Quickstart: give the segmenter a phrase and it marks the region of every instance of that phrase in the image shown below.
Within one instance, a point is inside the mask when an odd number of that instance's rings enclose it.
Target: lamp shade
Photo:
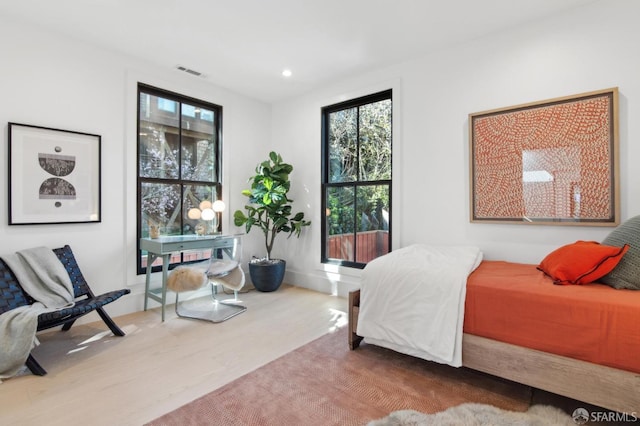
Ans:
[[[196,220],[201,218],[201,210],[198,208],[192,208],[188,210],[187,217],[190,219]]]
[[[211,201],[207,200],[203,200],[205,201],[200,202],[199,207],[200,210],[211,209],[212,205]]]
[[[202,220],[213,220],[215,216],[215,214],[214,210],[210,208],[205,208],[207,209],[203,209],[201,215]]]
[[[220,212],[224,211],[226,207],[225,203],[221,200],[217,200],[213,203],[212,208],[214,212]]]

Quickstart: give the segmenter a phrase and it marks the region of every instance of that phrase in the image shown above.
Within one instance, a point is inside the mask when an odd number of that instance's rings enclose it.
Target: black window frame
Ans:
[[[355,192],[359,186],[387,185],[389,196],[388,243],[388,252],[392,252],[392,194],[393,166],[391,168],[392,174],[390,179],[367,181],[329,182],[329,120],[330,114],[342,110],[359,107],[385,100],[391,100],[391,126],[393,130],[393,89],[386,90],[326,106],[321,108],[321,145],[322,149],[321,158],[321,174],[322,178],[321,187],[321,215],[323,219],[321,223],[321,263],[361,269],[365,267],[366,263],[341,259],[328,258],[328,234],[326,215],[327,207],[327,193],[329,188],[342,187],[353,187]],[[354,259],[357,259],[357,249],[356,239],[357,231],[354,225]],[[393,162],[393,131],[392,129],[391,146],[391,154],[390,161],[392,166]],[[357,223],[357,208],[354,207],[354,223]],[[357,157],[359,162],[359,149],[357,149]],[[358,136],[358,147],[360,140]]]
[[[137,250],[136,269],[138,275],[146,274],[147,268],[142,266],[142,251],[140,247],[140,240],[142,236],[142,213],[141,196],[143,183],[152,182],[181,185],[181,195],[185,185],[196,185],[209,186],[214,189],[217,199],[222,199],[222,142],[223,107],[219,105],[139,82],[137,87],[136,110],[136,205],[136,246]],[[142,93],[169,99],[179,104],[175,114],[167,112],[167,116],[175,115],[179,119],[182,115],[182,103],[209,110],[215,111],[214,117],[215,147],[215,175],[212,182],[195,180],[182,179],[180,169],[177,178],[160,178],[142,177],[140,168],[141,144],[140,134],[141,130],[140,122],[141,104],[140,99]],[[180,252],[180,262],[168,265],[171,270],[184,261],[184,254]],[[177,119],[179,134],[182,134],[183,120]],[[160,272],[163,266],[152,266],[152,272]],[[217,231],[221,231],[221,221],[217,221]],[[179,168],[182,168],[182,161],[179,161]],[[181,144],[182,137],[177,138]],[[180,144],[179,152],[183,151]],[[181,223],[184,219],[181,214]]]

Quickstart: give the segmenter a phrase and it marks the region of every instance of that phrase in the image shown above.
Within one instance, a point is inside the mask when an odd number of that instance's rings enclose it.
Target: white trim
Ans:
[[[400,78],[395,78],[390,80],[386,80],[346,92],[339,92],[321,101],[319,109],[324,107],[391,89],[392,93],[392,196],[392,210],[391,214],[392,234],[391,249],[401,248],[400,236],[402,232],[399,212],[402,198],[401,190],[402,186],[402,178],[401,169],[403,149],[401,129],[402,113],[402,82]],[[350,278],[356,278],[359,283],[362,270],[355,268],[323,263],[318,261],[315,267],[315,271],[326,276],[327,283],[333,288],[332,283],[343,282],[349,288]],[[335,282],[334,276],[348,278],[344,281],[339,278]],[[339,294],[343,293],[341,288]],[[344,296],[348,295],[348,290]]]

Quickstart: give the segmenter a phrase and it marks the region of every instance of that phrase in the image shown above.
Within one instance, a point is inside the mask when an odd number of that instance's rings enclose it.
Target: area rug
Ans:
[[[530,407],[531,388],[464,368],[455,368],[422,360],[364,343],[355,352],[348,349],[347,330],[343,328],[320,338],[232,382],[149,423],[153,426],[176,425],[362,425],[400,410],[413,410],[423,413],[436,413],[464,403],[486,404],[505,410],[524,412]]]
[[[558,408],[544,405],[534,405],[525,412],[520,412],[504,410],[485,404],[466,403],[435,414],[426,414],[411,410],[405,410],[397,411],[382,419],[370,422],[367,426],[427,426],[431,425],[464,426],[512,426],[516,425],[523,426],[576,426],[573,418]]]

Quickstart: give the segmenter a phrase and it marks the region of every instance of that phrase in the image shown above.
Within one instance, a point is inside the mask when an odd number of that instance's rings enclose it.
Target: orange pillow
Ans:
[[[566,245],[555,250],[545,257],[537,268],[552,278],[555,284],[586,284],[597,280],[613,270],[629,248],[629,244],[619,247],[604,245],[594,241],[576,241],[575,243]]]

